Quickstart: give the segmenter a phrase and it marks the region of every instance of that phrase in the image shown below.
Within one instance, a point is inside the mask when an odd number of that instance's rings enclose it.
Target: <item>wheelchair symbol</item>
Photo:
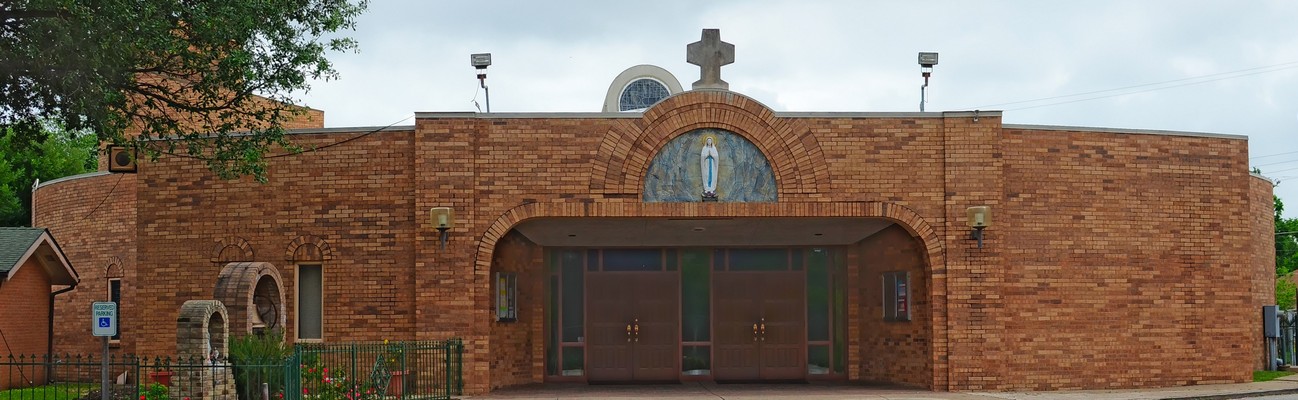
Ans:
[[[98,327],[103,328],[109,328],[111,325],[111,319],[107,317],[102,317],[98,319]]]

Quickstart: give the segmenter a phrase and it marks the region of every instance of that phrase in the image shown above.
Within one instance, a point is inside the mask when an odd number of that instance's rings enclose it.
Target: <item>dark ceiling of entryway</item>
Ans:
[[[526,221],[514,228],[532,241],[545,246],[603,247],[670,247],[693,246],[776,246],[841,245],[854,243],[891,225],[891,221],[878,218],[546,218]]]

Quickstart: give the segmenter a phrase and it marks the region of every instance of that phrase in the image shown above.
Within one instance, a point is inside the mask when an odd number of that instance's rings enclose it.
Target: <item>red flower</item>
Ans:
[[[141,395],[140,398],[140,400],[146,400],[146,396],[145,395]]]

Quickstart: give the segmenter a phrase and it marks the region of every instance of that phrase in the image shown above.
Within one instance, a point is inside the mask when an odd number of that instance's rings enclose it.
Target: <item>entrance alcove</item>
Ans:
[[[734,381],[871,380],[929,387],[933,362],[930,255],[923,241],[896,219],[877,217],[655,217],[531,218],[515,225],[495,245],[491,272],[519,272],[520,313],[537,316],[517,325],[493,324],[493,368],[521,366],[492,381],[492,388],[535,381],[644,382],[705,380]],[[884,301],[892,303],[894,317],[882,318]],[[892,277],[892,291],[883,290],[885,276]],[[905,310],[905,318],[895,318],[898,304]],[[527,338],[516,347],[509,340]]]
[[[229,316],[223,304],[216,300],[189,300],[182,305],[177,321],[177,347],[178,364],[213,365],[228,362],[229,338]],[[208,400],[233,397],[236,391],[231,368],[182,368],[176,370],[173,398],[188,398],[192,400]]]
[[[244,335],[264,330],[269,331],[282,330],[286,323],[285,300],[281,275],[273,264],[265,262],[234,262],[226,264],[218,276],[214,297],[226,306],[230,317],[229,322],[234,335]]]

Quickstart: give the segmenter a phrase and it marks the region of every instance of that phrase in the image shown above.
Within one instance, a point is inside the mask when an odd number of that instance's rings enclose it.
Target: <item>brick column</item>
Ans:
[[[416,338],[420,340],[442,340],[457,336],[464,340],[463,376],[466,394],[479,394],[488,391],[488,365],[487,317],[491,309],[483,299],[488,294],[479,288],[488,284],[488,270],[475,271],[475,257],[486,223],[477,220],[474,161],[477,153],[475,132],[481,131],[481,121],[466,113],[465,118],[420,119],[416,121],[414,166],[416,171],[415,217],[417,225],[415,236],[415,316]],[[440,234],[431,223],[429,211],[432,207],[451,207],[454,213],[454,228],[449,230],[445,249],[441,248]]]
[[[1002,234],[1011,221],[994,218],[1003,203],[1004,191],[1000,112],[949,112],[944,114],[944,144],[943,148],[945,221],[932,221],[945,243],[946,253],[946,282],[934,282],[934,291],[944,284],[946,293],[947,336],[934,340],[945,341],[947,350],[947,388],[951,390],[981,390],[994,389],[1003,384],[1005,351],[1002,337],[1007,317],[1001,288],[1004,282],[1003,239]],[[972,206],[991,206],[994,224],[984,231],[983,247],[978,249],[976,241],[970,239],[970,230],[966,225],[966,209]],[[941,377],[935,377],[935,383],[941,381]]]

